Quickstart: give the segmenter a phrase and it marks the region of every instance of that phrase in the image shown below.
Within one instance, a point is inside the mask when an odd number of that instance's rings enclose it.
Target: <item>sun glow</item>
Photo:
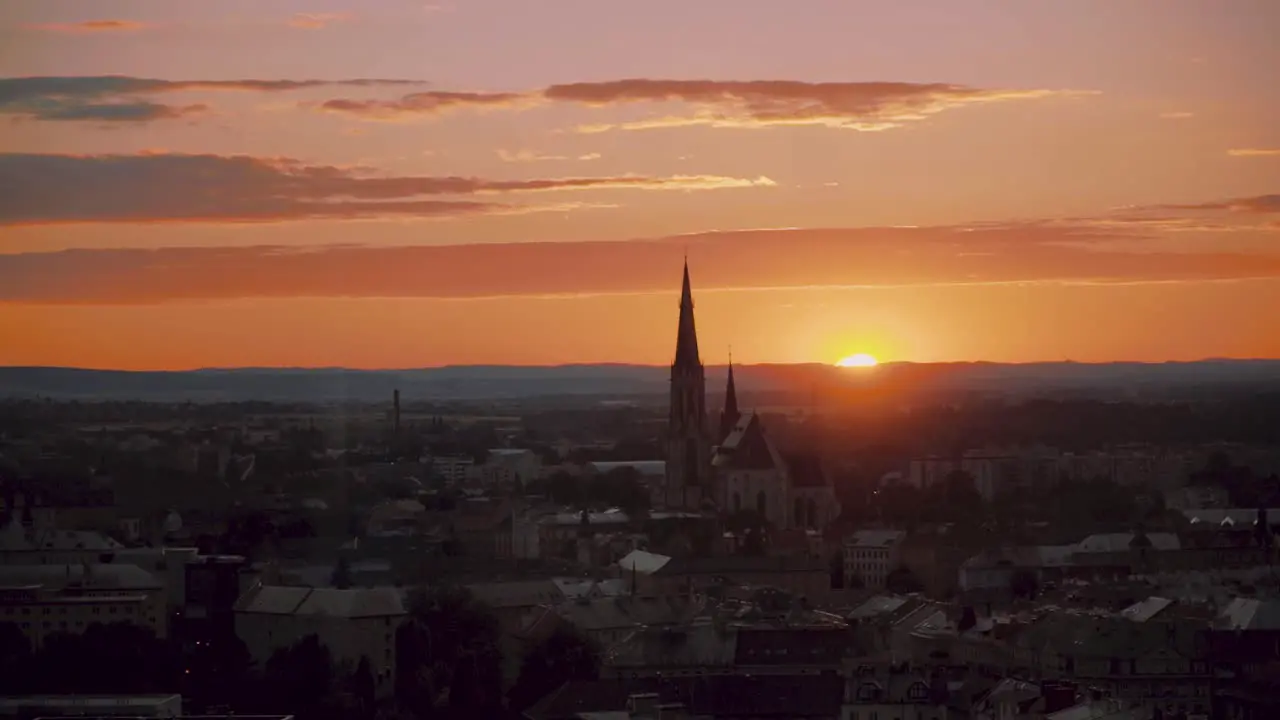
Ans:
[[[841,359],[835,364],[839,367],[875,367],[879,362],[872,356],[865,353],[858,353]]]

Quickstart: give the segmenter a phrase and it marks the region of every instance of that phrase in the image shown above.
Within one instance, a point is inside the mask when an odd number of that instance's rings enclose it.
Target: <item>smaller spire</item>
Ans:
[[[720,441],[724,440],[737,424],[741,416],[738,405],[736,394],[736,388],[733,370],[732,357],[730,351],[724,407],[721,418],[720,429]]]

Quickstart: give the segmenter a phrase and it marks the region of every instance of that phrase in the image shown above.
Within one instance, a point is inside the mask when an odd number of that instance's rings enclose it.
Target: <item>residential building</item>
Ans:
[[[876,590],[884,589],[889,575],[901,565],[901,547],[906,535],[902,530],[861,530],[846,538],[844,545],[844,575],[847,583],[853,578],[859,578],[865,588]]]
[[[162,639],[168,635],[168,605],[163,584],[149,573],[133,565],[90,564],[80,565],[48,565],[0,565],[0,622],[13,622],[21,629],[35,648],[41,647],[48,636],[58,633],[81,633],[91,625],[126,622],[147,627]]]

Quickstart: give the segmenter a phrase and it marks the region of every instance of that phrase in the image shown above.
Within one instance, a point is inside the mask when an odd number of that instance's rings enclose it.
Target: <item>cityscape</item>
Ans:
[[[1008,4],[969,0],[709,0],[628,5],[560,0],[173,2],[16,0],[0,14],[0,433],[0,718],[700,720],[1274,720],[1280,717],[1280,123],[1280,3],[1196,0]]]

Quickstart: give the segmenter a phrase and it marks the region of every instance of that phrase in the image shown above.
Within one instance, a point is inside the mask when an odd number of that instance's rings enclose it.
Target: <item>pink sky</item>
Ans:
[[[1225,356],[1280,357],[1280,335],[1264,320],[1280,311],[1280,49],[1280,4],[1267,0],[1011,2],[992,0],[710,0],[629,4],[579,0],[172,2],[17,0],[0,8],[0,189],[0,303],[0,363],[142,368],[242,365],[422,366],[452,363],[669,362],[681,258],[688,252],[707,361],[721,362],[730,344],[742,362],[830,361],[860,351],[888,360],[1157,360]]]

